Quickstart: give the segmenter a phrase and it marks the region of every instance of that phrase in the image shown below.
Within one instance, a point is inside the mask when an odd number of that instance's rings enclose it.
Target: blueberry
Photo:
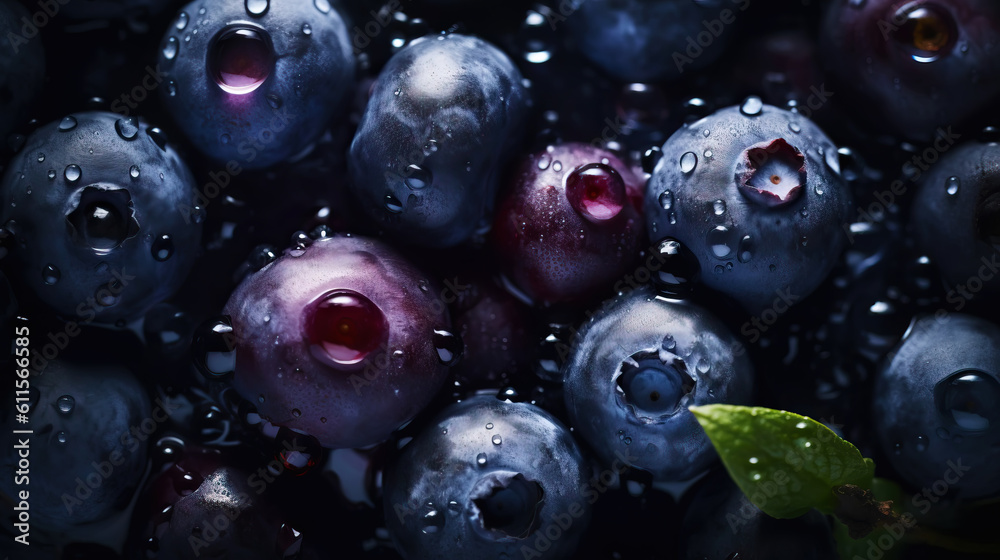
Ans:
[[[355,64],[344,18],[328,1],[286,3],[267,0],[228,1],[220,0],[197,0],[184,7],[162,39],[158,61],[163,73],[166,106],[193,144],[210,159],[248,169],[265,168],[295,156],[317,140],[336,115],[344,116],[353,88]]]
[[[214,449],[190,446],[184,449],[178,457],[153,478],[145,489],[134,520],[131,547],[135,557],[154,558],[161,560],[192,560],[200,558],[230,558],[244,560],[265,560],[295,557],[303,546],[304,536],[288,522],[271,497],[277,492],[265,493],[275,481],[275,474],[263,468],[251,473],[235,458]]]
[[[875,429],[883,452],[903,481],[917,488],[937,488],[939,480],[946,479],[949,485],[948,497],[968,501],[1000,494],[1000,473],[993,467],[1000,458],[1000,328],[985,320],[957,313],[939,314],[916,319],[897,349],[887,357],[876,378],[872,402]]]
[[[851,95],[852,109],[882,130],[886,127],[904,137],[916,140],[931,140],[938,126],[959,124],[987,108],[1000,90],[1000,62],[990,51],[1000,38],[1000,7],[987,0],[961,0],[906,2],[872,0],[866,2],[830,1],[821,29],[822,53],[825,65],[837,82],[832,89]]]
[[[477,396],[447,407],[389,464],[386,471],[384,500],[386,523],[400,551],[406,559],[443,558],[569,558],[590,519],[590,502],[584,489],[591,473],[568,430],[548,413],[532,405],[499,400],[491,396]]]
[[[802,116],[761,103],[760,98],[750,97],[741,106],[722,109],[675,132],[662,147],[662,155],[647,185],[645,206],[650,239],[674,238],[695,253],[701,266],[701,282],[734,298],[750,311],[755,313],[770,306],[778,295],[794,301],[810,294],[829,273],[846,244],[845,226],[852,198],[840,174],[838,148],[812,123]]]
[[[461,342],[449,332],[450,322],[445,306],[430,281],[394,251],[376,240],[339,236],[318,239],[308,247],[288,250],[281,257],[247,278],[234,291],[224,309],[230,324],[218,323],[211,330],[230,342],[236,353],[233,386],[268,422],[314,436],[328,448],[361,447],[380,442],[424,408],[445,380],[448,365],[461,353]],[[211,349],[206,361],[213,373],[227,374],[233,359],[222,347]],[[213,362],[227,365],[212,367]]]
[[[502,263],[502,269],[520,290],[539,304],[569,303],[585,301],[611,289],[615,280],[621,278],[634,263],[644,237],[645,226],[642,211],[643,183],[627,164],[612,153],[583,144],[572,143],[553,146],[522,160],[513,175],[513,181],[498,205],[492,233],[493,245]]]
[[[4,140],[23,119],[33,100],[39,95],[45,73],[45,58],[42,42],[36,35],[29,39],[22,34],[25,19],[30,17],[28,11],[18,3],[12,0],[1,0],[0,5],[0,35],[6,39],[0,47],[0,139]]]
[[[352,188],[365,212],[389,232],[405,237],[407,243],[440,247],[457,245],[488,226],[503,166],[520,139],[529,99],[520,74],[508,57],[495,47],[476,37],[453,34],[425,37],[414,41],[391,58],[374,84],[369,102],[350,149]]]
[[[968,142],[957,146],[944,153],[936,164],[920,177],[913,203],[910,228],[918,249],[940,268],[947,287],[946,301],[956,310],[962,310],[973,297],[979,302],[1000,300],[1000,283],[991,282],[1000,267],[1000,156],[1000,145],[993,142]]]
[[[30,466],[26,479],[30,481],[30,527],[56,532],[68,531],[75,527],[106,518],[125,509],[145,471],[150,426],[156,427],[147,393],[131,373],[116,365],[75,363],[51,361],[43,374],[30,376],[31,392],[29,424],[15,423],[15,411],[12,406],[4,416],[3,443],[10,451],[24,438],[29,440]],[[0,489],[9,496],[17,496],[23,485],[14,486],[18,455],[9,451],[0,460],[0,469],[3,473]],[[29,429],[34,432],[29,436],[11,433],[19,429]]]
[[[790,558],[809,560],[836,560],[838,556],[830,525],[824,516],[815,510],[795,519],[776,519],[764,513],[749,500],[723,469],[718,469],[704,477],[685,499],[690,503],[681,526],[681,558],[687,560],[721,560],[751,558],[757,560],[784,560]],[[767,499],[765,495],[757,499]]]
[[[718,320],[693,304],[656,297],[650,289],[642,288],[613,300],[581,328],[563,370],[566,406],[573,425],[605,463],[610,465],[618,458],[627,458],[630,466],[648,471],[663,482],[687,480],[704,471],[716,458],[715,450],[687,407],[712,403],[746,404],[750,398],[753,384],[753,370],[742,345]]]
[[[705,67],[719,57],[732,34],[728,28],[749,4],[748,0],[733,0],[729,2],[702,2],[686,0],[590,0],[573,4],[577,9],[566,16],[565,25],[583,53],[603,70],[620,81],[660,81],[677,78],[686,71]],[[733,19],[728,24],[721,21],[721,8],[728,8],[727,12]]]
[[[37,129],[7,168],[0,185],[0,221],[13,236],[12,256],[20,266],[20,281],[61,315],[102,323],[139,318],[152,306],[173,294],[185,279],[199,250],[201,227],[191,216],[195,179],[159,129],[137,119],[104,112],[75,113]]]

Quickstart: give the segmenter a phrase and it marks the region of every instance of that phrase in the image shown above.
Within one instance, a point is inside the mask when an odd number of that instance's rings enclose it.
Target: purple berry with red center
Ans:
[[[447,407],[388,464],[385,473],[384,509],[387,526],[401,555],[408,560],[438,559],[525,558],[552,559],[571,557],[581,536],[585,533],[597,491],[587,485],[591,469],[569,431],[553,415],[531,404],[503,401],[488,395],[478,395]]]
[[[892,0],[872,0],[865,2],[839,0],[829,3],[821,30],[822,53],[826,67],[837,82],[831,89],[851,96],[851,108],[878,125],[880,132],[886,127],[907,138],[922,141],[930,140],[939,126],[957,125],[979,114],[993,102],[1000,90],[1000,61],[991,51],[1000,39],[1000,6],[989,0],[926,0],[903,2]]]
[[[212,348],[202,356],[202,365],[209,375],[233,373],[232,385],[269,423],[315,437],[325,448],[364,447],[381,441],[425,407],[443,383],[449,366],[461,353],[461,342],[449,332],[450,322],[446,309],[429,279],[382,242],[356,237],[338,236],[321,238],[307,246],[289,250],[261,270],[248,276],[231,296],[224,309],[229,324],[219,323],[207,336],[216,335],[236,341],[228,347]]]
[[[162,72],[162,96],[167,108],[194,146],[209,158],[226,163],[226,170],[265,168],[300,154],[319,139],[330,123],[346,114],[354,88],[355,63],[346,23],[337,8],[326,0],[289,3],[264,0],[233,1],[219,0],[197,0],[184,6],[162,39],[157,68]]]
[[[992,141],[961,144],[944,153],[936,164],[920,177],[913,203],[910,226],[911,233],[921,254],[928,256],[940,268],[947,291],[945,299],[954,310],[962,310],[972,298],[980,305],[1000,303],[1000,282],[991,282],[1000,268],[1000,144]]]
[[[611,290],[616,279],[621,278],[635,262],[645,238],[642,209],[643,183],[627,164],[613,154],[586,144],[570,143],[550,147],[523,160],[513,177],[513,182],[500,201],[494,221],[492,244],[500,258],[503,272],[521,291],[538,304],[580,303]]]
[[[438,247],[457,246],[488,226],[502,173],[508,158],[519,148],[530,99],[519,70],[501,50],[476,37],[454,34],[423,37],[412,42],[390,59],[372,86],[370,98],[350,149],[351,188],[365,212],[383,228],[410,244]]]
[[[75,113],[37,129],[7,167],[0,185],[0,221],[14,238],[11,255],[20,265],[20,281],[59,314],[101,324],[138,319],[154,306],[171,296],[186,279],[200,250],[202,227],[194,210],[195,178],[159,129],[137,119],[106,112]]]
[[[759,98],[748,97],[741,106],[722,109],[675,132],[662,147],[662,154],[647,185],[645,203],[648,232],[653,240],[673,238],[692,251],[701,266],[700,282],[739,301],[749,312],[757,313],[782,301],[782,306],[800,301],[814,291],[829,273],[847,242],[845,225],[853,199],[841,174],[838,149],[815,124],[798,114],[763,104]]]
[[[578,331],[571,353],[563,368],[564,390],[568,414],[580,437],[587,441],[606,466],[625,456],[630,466],[650,472],[657,479],[664,481],[687,481],[706,470],[717,457],[714,448],[688,407],[713,403],[747,404],[752,394],[753,368],[740,341],[717,319],[704,310],[689,303],[655,296],[651,289],[639,288],[610,302]]]

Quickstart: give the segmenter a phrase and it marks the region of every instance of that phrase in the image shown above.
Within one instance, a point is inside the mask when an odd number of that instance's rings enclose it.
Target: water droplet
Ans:
[[[160,128],[156,127],[150,127],[146,132],[150,138],[161,150],[165,152],[166,148],[167,140],[166,135]]]
[[[494,426],[494,424],[492,423],[487,423],[485,427],[486,427],[487,430],[492,430]]]
[[[713,211],[716,216],[721,216],[725,214],[727,209],[726,204],[722,199],[713,202]]]
[[[642,168],[645,173],[651,174],[655,169],[656,164],[658,163],[662,156],[662,151],[660,147],[654,146],[645,151],[642,156],[641,161]]]
[[[267,94],[265,98],[269,106],[273,109],[279,109],[282,107],[283,103],[282,99],[278,95],[274,94]]]
[[[56,266],[49,264],[44,267],[42,274],[43,282],[47,285],[55,285],[60,280],[61,276],[61,272]]]
[[[248,14],[255,17],[259,17],[265,14],[269,8],[269,0],[245,0],[245,7]]]
[[[404,181],[409,188],[417,190],[422,189],[430,185],[433,179],[431,171],[427,168],[416,165],[409,165],[406,170],[407,176]]]
[[[63,444],[67,443],[68,439],[68,435],[66,431],[61,431],[56,434],[56,438],[59,443]]]
[[[65,168],[64,175],[66,180],[71,183],[75,182],[81,178],[82,172],[81,168],[75,164],[71,164]]]
[[[720,274],[724,273],[725,269],[722,265],[717,265],[714,267],[714,271],[716,274]]]
[[[231,140],[231,138],[229,134],[223,133],[220,137],[220,142],[224,145],[228,144]]]
[[[561,171],[563,167],[562,163],[559,161],[555,161],[553,164],[552,169],[557,172]]]
[[[402,213],[404,209],[401,202],[397,198],[391,194],[387,194],[385,197],[385,201],[384,206],[387,211],[393,214],[397,214]]]
[[[957,176],[949,176],[945,182],[947,195],[954,196],[958,194],[961,182]]]
[[[152,254],[155,260],[160,261],[166,261],[173,255],[174,249],[174,243],[171,236],[168,234],[162,234],[154,241],[151,247]]]
[[[54,169],[50,169],[47,174],[47,175],[50,180],[54,180],[56,178],[57,174],[55,170]]]
[[[753,256],[754,248],[754,243],[750,235],[745,235],[741,240],[738,247],[737,253],[738,261],[744,264],[750,262]]]
[[[730,230],[724,226],[717,226],[707,234],[707,241],[714,255],[718,258],[723,259],[727,258],[731,255],[733,250],[730,244]]]
[[[789,130],[794,133],[800,133],[801,131],[801,127],[797,123],[791,122],[788,126]]]
[[[448,366],[454,365],[461,356],[464,349],[464,345],[461,338],[450,332],[445,330],[434,330],[433,343],[441,363]]]
[[[75,405],[75,400],[73,396],[67,395],[63,395],[58,398],[56,403],[56,407],[59,413],[66,415],[70,414],[73,410]]]
[[[116,121],[114,126],[116,131],[121,138],[127,140],[134,140],[139,131],[137,118],[133,117],[125,117],[117,120]]]
[[[496,434],[492,436],[491,440],[494,445],[501,445],[502,443],[502,437],[498,434]]]
[[[665,210],[669,210],[672,208],[674,201],[674,196],[671,190],[664,190],[659,196],[659,203],[661,207]]]
[[[297,418],[301,416],[301,411],[298,409],[292,409],[292,411],[291,412],[293,417]]]
[[[330,4],[329,4],[328,0],[314,0],[314,5],[319,12],[326,14],[330,12],[331,8]]]
[[[760,97],[755,96],[751,96],[746,98],[740,107],[740,112],[746,116],[756,116],[762,113],[763,103]]]
[[[44,153],[40,153],[37,155],[37,159],[36,159],[38,163],[41,163],[45,161],[45,155]]]
[[[915,449],[919,452],[924,452],[927,448],[928,438],[923,435],[918,435],[915,439]]]
[[[752,464],[757,464],[759,461],[760,460],[756,457],[752,457],[749,459],[749,463]]]
[[[696,167],[698,159],[694,152],[685,152],[681,157],[679,161],[681,172],[687,174],[691,173]]]
[[[484,453],[479,453],[476,458],[476,461],[479,466],[483,466],[486,464],[487,460],[487,455]]]
[[[76,118],[72,116],[64,117],[58,126],[58,130],[62,132],[67,132],[75,129],[78,123]]]
[[[178,16],[177,20],[175,24],[175,28],[179,31],[183,30],[187,27],[189,20],[189,15],[185,12],[180,12]]]
[[[226,377],[234,372],[236,360],[237,340],[232,326],[231,319],[227,316],[218,316],[207,320],[197,328],[192,338],[192,352],[195,364],[199,371],[208,378],[215,379]],[[260,395],[258,399],[259,403],[264,403],[264,396]]]
[[[179,48],[179,40],[173,36],[169,36],[162,50],[162,54],[168,61],[173,59],[177,56]]]
[[[675,350],[676,346],[676,342],[673,336],[669,334],[665,336],[661,342],[661,348],[666,351],[671,352]]]
[[[140,176],[140,167],[136,165],[132,165],[129,169],[129,175],[134,179],[138,179]]]
[[[173,97],[177,96],[177,87],[176,83],[173,79],[169,79],[166,84],[168,96]]]
[[[430,503],[425,506],[425,512],[421,519],[421,529],[424,534],[433,534],[438,532],[445,526],[445,517]]]
[[[702,374],[706,374],[710,371],[711,367],[710,363],[706,359],[702,359],[698,361],[696,368],[698,372]]]

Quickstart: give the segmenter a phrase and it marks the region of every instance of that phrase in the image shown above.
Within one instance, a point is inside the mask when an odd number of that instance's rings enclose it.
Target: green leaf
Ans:
[[[731,477],[753,503],[765,513],[777,518],[795,518],[814,508],[831,515],[838,504],[832,490],[844,484],[852,484],[865,489],[871,489],[874,469],[872,461],[863,457],[857,448],[817,421],[797,414],[765,408],[718,404],[689,407],[716,449]]]

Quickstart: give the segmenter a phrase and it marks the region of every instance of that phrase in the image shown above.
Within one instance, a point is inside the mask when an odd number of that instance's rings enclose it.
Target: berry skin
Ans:
[[[956,125],[985,110],[1000,91],[1000,62],[991,50],[1000,38],[1000,7],[988,0],[938,0],[911,2],[876,0],[861,2],[839,0],[829,3],[821,29],[821,50],[826,68],[836,81],[832,89],[852,96],[850,106],[877,126],[880,133],[887,128],[906,138],[923,141],[930,140],[939,126]]]
[[[491,396],[476,396],[445,408],[401,453],[386,469],[384,503],[387,526],[403,556],[408,560],[427,559],[528,558],[549,559],[570,557],[590,518],[590,507],[598,492],[585,486],[591,473],[569,431],[550,414],[533,405],[500,400]]]
[[[583,53],[603,70],[619,80],[626,82],[660,81],[678,78],[686,71],[705,67],[720,56],[731,34],[727,28],[739,18],[739,12],[749,7],[749,0],[731,0],[720,6],[702,6],[687,0],[589,0],[577,4],[578,8],[566,20],[565,24]],[[728,24],[719,19],[726,13],[725,19],[733,18]],[[707,46],[700,42],[708,37]]]
[[[627,457],[631,466],[648,471],[657,479],[665,481],[686,481],[702,472],[717,458],[714,448],[688,407],[713,403],[746,404],[750,399],[753,382],[753,369],[742,345],[717,319],[692,304],[655,297],[650,289],[642,288],[612,301],[581,328],[563,370],[566,405],[572,424],[606,464],[610,466],[617,457]]]
[[[910,229],[920,251],[936,263],[941,270],[947,288],[946,301],[953,310],[960,311],[975,297],[977,303],[988,301],[995,303],[1000,301],[1000,282],[991,282],[1000,267],[1000,187],[1000,145],[993,142],[971,142],[956,146],[941,156],[940,160],[921,176],[913,204]]]
[[[762,104],[758,98],[750,97],[739,107],[725,108],[677,131],[668,139],[647,186],[645,208],[650,239],[674,238],[692,251],[700,262],[702,284],[732,297],[753,313],[770,307],[778,296],[792,302],[808,296],[826,277],[846,244],[845,226],[852,198],[839,172],[838,149],[813,123],[797,114]]]
[[[30,13],[14,0],[0,0],[0,35],[5,39],[0,45],[0,139],[6,139],[23,118],[30,104],[39,95],[45,74],[45,58],[41,40],[36,37],[28,39],[21,34],[21,30],[24,25],[22,18],[30,18]]]
[[[452,347],[457,338],[449,334],[450,322],[445,306],[428,280],[394,251],[376,240],[337,236],[318,239],[308,247],[290,250],[261,270],[247,277],[231,296],[223,312],[230,317],[236,352],[233,386],[270,423],[311,435],[327,448],[363,447],[382,441],[421,410],[441,386],[447,374],[447,362],[461,350]]]
[[[37,129],[10,163],[0,183],[0,220],[14,237],[12,256],[20,265],[20,281],[59,314],[88,322],[107,323],[135,319],[174,293],[188,275],[199,250],[201,226],[192,214],[194,178],[160,131],[139,120],[104,112],[75,113]]]
[[[968,501],[1000,494],[1000,471],[992,467],[1000,458],[1000,328],[985,320],[958,313],[940,314],[916,319],[894,353],[890,353],[876,377],[872,403],[875,430],[883,452],[902,480],[917,488],[929,488],[944,476],[949,479],[948,497]]]
[[[364,211],[379,225],[408,243],[438,247],[456,246],[489,224],[503,166],[520,140],[529,100],[520,72],[503,52],[478,38],[453,34],[417,39],[391,58],[374,84],[368,104],[350,149],[351,186]]]
[[[261,169],[296,156],[319,138],[336,115],[345,113],[354,87],[355,63],[345,22],[339,11],[325,0],[305,2],[197,0],[184,7],[161,41],[159,61],[165,83],[163,98],[168,109],[192,143],[209,158],[249,169]]]
[[[51,361],[42,374],[30,376],[31,396],[30,425],[15,423],[15,409],[8,406],[2,429],[4,449],[13,450],[22,438],[29,438],[30,467],[26,477],[30,486],[30,527],[56,532],[68,531],[77,526],[106,518],[124,509],[133,495],[145,471],[151,413],[150,401],[144,389],[131,373],[117,366],[105,364],[96,365]],[[7,452],[0,459],[0,491],[11,497],[17,496],[23,485],[14,486],[18,457],[16,452]],[[34,433],[29,436],[11,433],[20,429],[31,429]]]
[[[643,242],[645,225],[642,211],[643,183],[622,160],[610,153],[584,144],[572,143],[550,147],[523,160],[514,176],[513,183],[499,202],[492,234],[493,243],[506,275],[531,299],[541,304],[584,302],[610,289],[615,280],[621,278],[633,264]]]

